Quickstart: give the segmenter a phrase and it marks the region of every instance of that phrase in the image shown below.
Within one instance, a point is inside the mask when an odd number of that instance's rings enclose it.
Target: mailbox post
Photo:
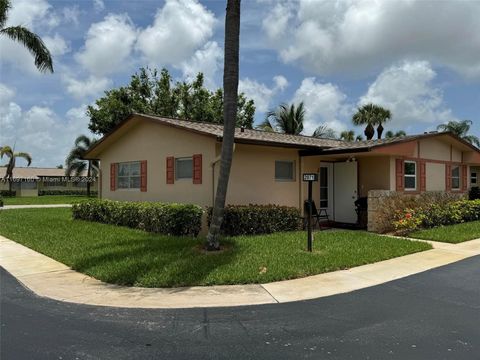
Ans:
[[[303,181],[308,183],[308,214],[306,214],[307,218],[307,248],[309,252],[312,252],[313,235],[312,232],[312,186],[313,182],[318,182],[318,173],[303,173]]]

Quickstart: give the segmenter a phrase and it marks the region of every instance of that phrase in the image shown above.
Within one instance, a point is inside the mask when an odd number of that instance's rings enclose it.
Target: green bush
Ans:
[[[4,203],[1,194],[0,196],[0,207],[3,207],[4,205]]]
[[[299,229],[301,225],[300,212],[298,208],[292,207],[272,205],[260,205],[234,206],[230,205],[225,207],[224,217],[221,230],[223,234],[230,236],[246,235],[265,234],[283,231],[294,231]],[[212,208],[209,208],[207,221],[210,225],[212,214]]]
[[[72,205],[72,210],[73,218],[135,228],[150,232],[160,233],[169,235],[184,236],[197,236],[201,228],[201,222],[203,211],[200,206],[189,204],[175,204],[144,202],[128,202],[92,199],[80,202],[76,204]]]
[[[473,186],[469,191],[469,199],[471,200],[475,200],[480,199],[480,187],[476,186]]]
[[[407,209],[397,213],[393,222],[395,229],[401,232],[409,232],[421,228],[430,228],[440,226],[451,225],[471,221],[480,220],[480,199],[478,200],[461,200],[448,203],[440,204],[433,203],[424,205],[415,209]]]
[[[0,190],[0,196],[3,197],[15,197],[16,195],[16,191],[14,190],[11,191],[7,190]]]
[[[50,195],[76,195],[80,196],[82,195],[86,195],[86,189],[84,190],[39,190],[38,193],[39,196]],[[97,196],[98,192],[92,190],[90,193],[91,196]]]

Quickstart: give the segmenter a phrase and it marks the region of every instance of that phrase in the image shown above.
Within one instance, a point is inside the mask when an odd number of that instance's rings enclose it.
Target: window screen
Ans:
[[[458,166],[453,166],[451,170],[451,177],[452,185],[452,189],[459,189],[460,187],[460,167]]]
[[[126,162],[118,164],[117,183],[117,187],[120,189],[140,189],[140,161],[137,162]]]
[[[416,190],[416,162],[412,161],[405,161],[404,166],[404,174],[405,184],[404,188],[407,190]]]
[[[294,163],[293,161],[275,161],[275,179],[277,180],[286,181],[284,180],[290,181],[294,180],[294,172],[295,168]]]
[[[191,157],[187,158],[176,158],[175,161],[175,167],[176,179],[192,179],[193,175],[193,161]]]

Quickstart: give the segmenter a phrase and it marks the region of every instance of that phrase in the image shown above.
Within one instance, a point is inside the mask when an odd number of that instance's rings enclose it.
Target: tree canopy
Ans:
[[[90,118],[89,129],[96,134],[105,134],[112,130],[115,126],[133,112],[143,113],[157,116],[161,116],[222,124],[223,122],[223,89],[212,91],[204,87],[204,76],[199,72],[193,81],[174,82],[167,69],[162,69],[159,74],[156,69],[140,68],[139,72],[132,75],[129,85],[106,91],[104,96],[96,101],[94,106],[88,106],[87,114]],[[243,93],[238,95],[237,118],[236,125],[248,128],[253,128],[255,108],[253,99],[248,100]]]

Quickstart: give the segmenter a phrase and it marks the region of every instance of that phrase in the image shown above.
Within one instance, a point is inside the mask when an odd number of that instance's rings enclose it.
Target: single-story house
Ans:
[[[409,194],[416,194],[427,191],[443,191],[464,194],[471,186],[479,184],[480,162],[480,150],[464,140],[450,133],[434,132],[387,139],[352,142],[237,128],[235,132],[235,145],[227,198],[227,204],[274,204],[298,207],[303,210],[304,201],[307,197],[307,184],[302,181],[302,173],[318,172],[320,181],[314,184],[313,197],[317,207],[326,210],[331,220],[341,223],[357,223],[357,216],[354,203],[359,197],[367,197],[370,190],[389,190]],[[219,172],[223,126],[214,124],[137,114],[132,114],[91,148],[84,158],[100,160],[100,196],[107,199],[137,201],[152,201],[194,203],[203,206],[212,206]]]
[[[27,167],[15,167],[13,170],[13,175],[12,190],[16,192],[16,196],[37,196],[43,192],[61,193],[82,192],[86,192],[87,182],[91,181],[91,191],[98,191],[98,181],[94,178],[88,178],[86,172],[82,173],[81,176],[65,176],[65,169],[51,168]],[[6,171],[6,167],[0,167],[0,192],[9,190],[9,183],[3,180]]]

